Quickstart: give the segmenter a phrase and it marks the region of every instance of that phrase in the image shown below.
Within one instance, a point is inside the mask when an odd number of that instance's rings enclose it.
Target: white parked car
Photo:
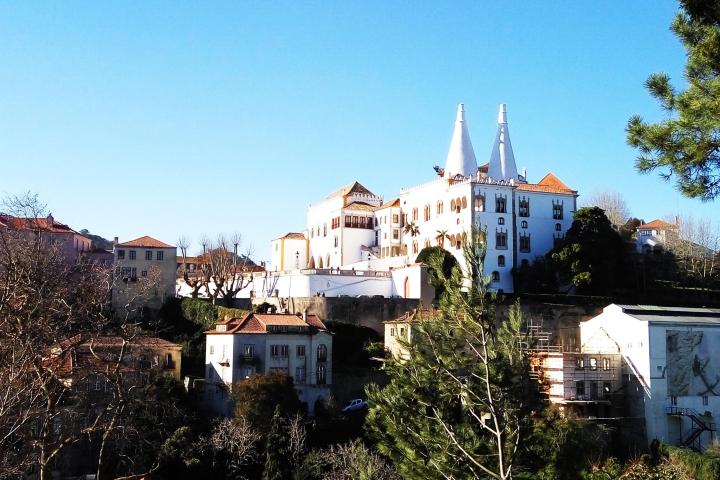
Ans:
[[[361,399],[354,399],[341,409],[341,413],[345,413],[353,411],[361,410],[368,407],[368,401]]]

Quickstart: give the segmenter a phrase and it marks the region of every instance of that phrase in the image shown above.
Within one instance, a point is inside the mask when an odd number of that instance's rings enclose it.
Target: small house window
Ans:
[[[492,282],[496,282],[496,283],[500,281],[500,273],[497,271],[493,271],[492,274]]]
[[[505,257],[504,255],[500,255],[499,254],[497,263],[499,267],[504,267],[505,265]]]
[[[560,223],[556,223],[555,226],[555,231],[561,231],[562,229],[562,227]]]
[[[504,225],[505,223],[505,219],[503,217],[499,217],[498,220],[498,225]]]
[[[521,222],[521,228],[525,228],[524,229],[528,228],[528,222],[524,220],[522,221]]]

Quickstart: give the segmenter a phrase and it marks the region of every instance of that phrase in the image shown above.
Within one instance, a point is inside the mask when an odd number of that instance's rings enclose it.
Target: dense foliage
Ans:
[[[390,380],[384,388],[369,386],[367,392],[371,406],[365,427],[381,453],[391,459],[404,478],[472,478],[477,477],[510,478],[526,446],[525,441],[533,427],[532,417],[542,408],[538,383],[529,379],[529,359],[520,348],[522,321],[518,307],[513,308],[508,318],[496,323],[493,297],[487,290],[490,279],[481,275],[484,252],[482,245],[465,243],[466,268],[454,267],[447,278],[442,270],[443,254],[433,253],[428,260],[445,288],[438,311],[420,315],[417,323],[412,326],[412,342],[399,339],[408,354],[386,360],[383,367]]]
[[[671,28],[682,42],[688,56],[685,70],[686,90],[678,90],[671,82],[667,73],[655,73],[646,80],[645,86],[667,114],[668,119],[655,123],[648,123],[637,115],[630,118],[627,127],[627,142],[640,151],[636,164],[637,169],[641,172],[659,170],[664,179],[674,178],[678,189],[686,196],[709,200],[714,199],[720,192],[720,87],[720,18],[717,1],[681,0],[683,10],[675,17]]]

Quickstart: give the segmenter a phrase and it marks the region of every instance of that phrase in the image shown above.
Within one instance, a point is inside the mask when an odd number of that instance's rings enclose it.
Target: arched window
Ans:
[[[443,203],[442,201],[438,201],[437,204],[437,213],[438,215],[443,213]]]
[[[461,203],[462,205],[462,209],[468,208],[467,207],[467,199],[466,197],[462,197]]]
[[[327,360],[327,349],[325,345],[323,344],[319,344],[317,350],[317,361],[322,362],[328,361]]]
[[[505,265],[505,257],[504,255],[500,255],[499,254],[497,263],[499,267],[504,267]]]
[[[474,202],[474,208],[476,212],[483,212],[485,207],[485,199],[484,195],[480,195],[475,197]]]
[[[500,280],[500,273],[497,271],[493,271],[492,274],[492,282],[499,282]]]
[[[451,211],[455,211],[455,200],[453,200],[455,199],[451,200],[451,204],[450,205]]]
[[[426,221],[430,221],[431,209],[430,205],[426,205],[424,208],[424,220]]]
[[[326,262],[325,266],[326,268],[330,268],[330,254],[327,254],[326,258]]]
[[[562,227],[560,223],[556,223],[555,226],[555,230],[557,231],[561,231],[562,229]]]
[[[323,266],[323,260],[322,256],[319,256],[318,259],[317,268],[321,269],[325,268]]]
[[[498,220],[498,225],[504,225],[505,223],[505,219],[503,217],[499,217]]]
[[[308,264],[308,268],[313,269],[315,268],[315,261],[313,257],[310,257],[309,263]]]
[[[417,221],[418,219],[418,210],[417,208],[413,208],[412,211],[412,219],[413,221]]]
[[[462,202],[460,197],[458,197],[455,201],[455,212],[458,213],[459,213],[462,207]]]
[[[528,228],[528,222],[524,220],[522,221],[521,222],[521,228]]]

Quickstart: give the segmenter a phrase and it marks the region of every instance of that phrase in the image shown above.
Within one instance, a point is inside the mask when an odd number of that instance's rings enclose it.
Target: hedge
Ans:
[[[689,473],[691,477],[697,480],[715,480],[720,479],[720,458],[705,454],[701,454],[686,448],[682,448],[670,446],[664,446],[670,460],[674,464],[681,467]]]

